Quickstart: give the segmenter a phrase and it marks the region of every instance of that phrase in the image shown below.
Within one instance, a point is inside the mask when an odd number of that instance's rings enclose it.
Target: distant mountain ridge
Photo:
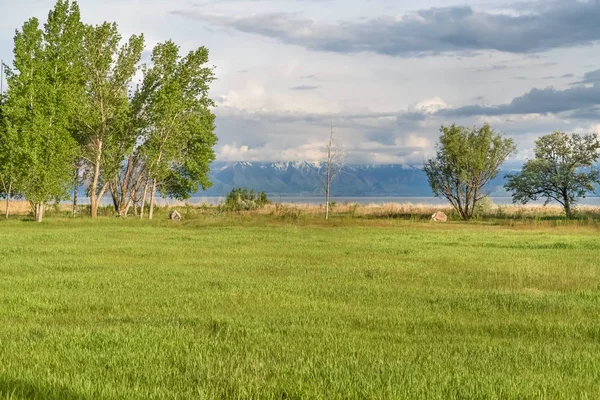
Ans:
[[[243,161],[231,163],[216,162],[211,165],[211,179],[214,185],[207,191],[198,195],[223,196],[234,187],[244,187],[258,191],[264,191],[269,194],[290,195],[315,195],[320,193],[319,173],[325,167],[325,163],[302,161],[280,162],[248,162]],[[371,165],[351,164],[345,166],[340,174],[332,184],[332,193],[337,196],[410,196],[419,197],[432,195],[426,176],[421,167],[407,165],[393,164]],[[504,175],[509,171],[501,171],[497,178],[489,184],[490,192],[497,195],[504,195]]]

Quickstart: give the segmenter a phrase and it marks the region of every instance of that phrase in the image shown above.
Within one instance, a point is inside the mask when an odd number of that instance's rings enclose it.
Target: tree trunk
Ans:
[[[75,178],[73,190],[73,199],[72,212],[72,216],[75,217],[77,212],[78,193],[79,185],[79,170],[77,167],[75,170]]]
[[[96,219],[97,217],[98,207],[98,203],[96,199],[96,195],[93,191],[91,194],[90,200],[91,212],[91,217],[92,219]]]
[[[126,205],[124,209],[120,211],[120,215],[123,217],[127,217],[128,216],[130,207],[131,207],[132,201],[130,198]]]
[[[330,136],[327,148],[327,166],[325,187],[326,195],[326,222],[329,218],[330,194],[330,188],[332,177],[332,164],[331,166],[332,160],[332,156],[333,134],[333,127],[331,127]]]
[[[12,188],[12,181],[9,185],[6,196],[6,203],[5,218],[8,219],[9,219],[9,210],[10,200]]]
[[[326,220],[328,220],[329,216],[330,198],[330,187],[328,182],[326,190]]]
[[[140,219],[143,219],[144,213],[145,204],[146,200],[149,182],[149,181],[147,178],[144,188],[143,196],[141,200],[140,211]]]
[[[129,210],[132,204],[132,202],[135,202],[135,195],[133,192],[129,197],[125,205],[120,208],[119,212],[119,216],[123,217],[127,217],[128,216]]]
[[[44,208],[44,204],[40,203],[37,203],[35,206],[35,219],[37,223],[41,223],[43,219]]]
[[[120,195],[117,193],[115,185],[111,182],[109,185],[109,189],[113,203],[113,206],[117,215],[120,215],[120,211],[121,205]]]
[[[127,216],[128,211],[132,200],[132,193],[136,188],[139,182],[137,182],[130,188],[130,180],[132,179],[135,168],[135,159],[133,155],[130,155],[127,160],[127,166],[121,182],[115,182],[115,202],[115,207],[119,216]]]
[[[153,184],[152,186],[150,203],[149,210],[149,215],[148,219],[151,220],[153,219],[154,204],[155,200],[155,195],[157,183],[156,180],[153,180]]]
[[[572,213],[571,206],[568,195],[567,193],[563,193],[564,199],[564,208],[567,220],[572,218]]]
[[[135,188],[132,193],[131,198],[133,205],[134,217],[137,217],[137,191]]]
[[[95,162],[94,168],[94,172],[90,193],[91,215],[92,219],[96,219],[100,200],[97,195],[97,188],[99,180],[100,172],[100,166],[102,154],[102,150],[103,144],[100,139],[98,142],[98,149]]]

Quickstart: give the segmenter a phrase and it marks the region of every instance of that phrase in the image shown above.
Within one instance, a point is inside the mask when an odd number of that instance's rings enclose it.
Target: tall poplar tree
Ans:
[[[37,19],[33,18],[26,22],[21,31],[17,31],[14,40],[14,57],[13,68],[7,68],[7,80],[9,88],[4,109],[7,135],[15,139],[18,148],[12,159],[22,166],[15,177],[15,184],[31,204],[38,222],[42,221],[45,206],[48,202],[66,198],[71,179],[73,163],[77,145],[72,136],[75,108],[81,98],[82,84],[81,63],[83,28],[77,3],[66,0],[59,0],[49,14],[47,22],[42,30]]]
[[[85,74],[87,78],[85,99],[80,109],[79,119],[81,128],[79,139],[89,171],[90,182],[89,191],[92,218],[96,218],[99,205],[110,184],[118,178],[122,161],[131,153],[136,142],[136,132],[130,129],[130,117],[128,91],[133,78],[138,69],[144,45],[144,36],[131,36],[127,43],[120,46],[121,38],[117,24],[105,23],[96,27],[90,26],[86,27],[84,38],[85,50],[84,62]]]
[[[152,67],[146,70],[142,86],[138,93],[143,100],[144,137],[140,151],[144,158],[149,181],[144,192],[144,200],[148,187],[150,191],[150,202],[149,219],[152,219],[155,197],[158,189],[163,195],[169,195],[179,199],[186,199],[200,186],[205,189],[212,185],[208,178],[210,163],[216,159],[213,148],[217,141],[214,131],[214,115],[209,108],[215,104],[209,97],[209,86],[214,78],[213,68],[206,66],[208,59],[208,50],[202,47],[182,57],[178,46],[170,40],[153,48]]]
[[[4,106],[4,100],[0,92],[0,195],[6,200],[5,205],[5,218],[9,219],[10,209],[10,200],[13,193],[13,189],[16,172],[19,166],[16,162],[15,155],[17,144],[14,135],[10,135],[10,133],[7,129],[5,118],[3,110]]]

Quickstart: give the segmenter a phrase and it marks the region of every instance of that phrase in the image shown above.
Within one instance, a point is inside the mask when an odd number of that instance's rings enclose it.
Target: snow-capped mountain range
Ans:
[[[291,195],[314,195],[320,192],[320,173],[325,167],[324,163],[304,161],[276,162],[247,162],[243,161],[234,163],[216,162],[211,166],[211,179],[214,185],[204,195],[222,196],[235,187],[245,187],[270,194]],[[332,184],[332,193],[338,196],[432,196],[425,173],[420,166],[414,166],[394,164],[382,165],[364,165],[353,164],[346,165]],[[500,173],[498,179],[491,183],[490,188],[492,192],[502,193],[503,178],[504,174]]]

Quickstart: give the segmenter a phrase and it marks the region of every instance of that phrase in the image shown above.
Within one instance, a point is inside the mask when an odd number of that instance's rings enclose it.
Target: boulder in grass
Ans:
[[[447,216],[444,212],[439,211],[432,215],[431,219],[436,222],[446,222],[448,221],[448,217]]]
[[[182,218],[179,212],[175,210],[173,210],[170,214],[170,220],[175,221],[180,221]]]

